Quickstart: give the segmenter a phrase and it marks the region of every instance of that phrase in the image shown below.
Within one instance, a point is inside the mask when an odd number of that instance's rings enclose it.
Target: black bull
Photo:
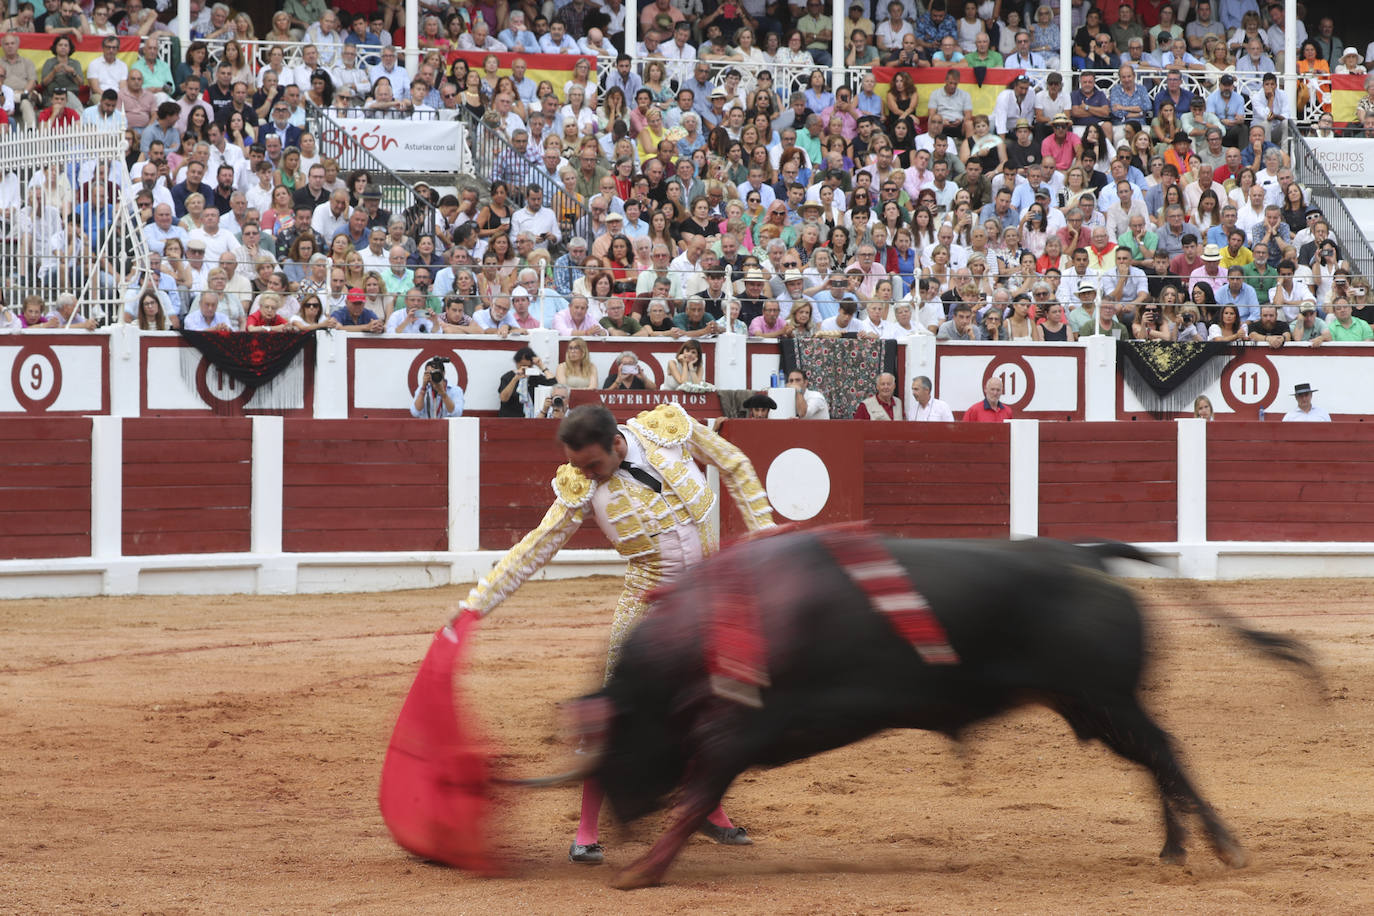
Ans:
[[[885,545],[929,603],[960,660],[954,665],[927,665],[877,610],[814,536],[802,532],[746,543],[706,561],[661,597],[632,634],[605,689],[578,702],[579,711],[600,721],[601,747],[585,775],[600,782],[618,818],[629,821],[676,803],[676,818],[650,852],[618,876],[619,887],[657,884],[681,848],[740,773],[753,766],[775,766],[837,748],[890,728],[921,728],[957,737],[966,727],[1019,705],[1040,703],[1063,715],[1080,740],[1098,739],[1121,756],[1149,770],[1161,793],[1165,839],[1160,858],[1177,863],[1185,858],[1183,817],[1196,814],[1217,857],[1234,867],[1245,864],[1245,852],[1187,777],[1167,735],[1142,708],[1138,696],[1146,655],[1144,619],[1132,592],[1105,573],[1105,557],[1147,558],[1125,544],[1082,547],[1046,540],[1000,542],[887,540]],[[750,570],[769,597],[758,607],[771,680],[758,709],[721,699],[711,693],[702,657],[713,589],[742,568]],[[1248,629],[1224,618],[1229,628],[1268,653],[1315,671],[1301,642]]]

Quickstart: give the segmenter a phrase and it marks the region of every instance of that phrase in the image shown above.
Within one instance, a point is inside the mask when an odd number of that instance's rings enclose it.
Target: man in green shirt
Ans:
[[[1277,282],[1278,276],[1277,271],[1269,262],[1270,253],[1268,244],[1263,242],[1257,242],[1252,249],[1253,262],[1240,266],[1247,283],[1255,289],[1258,298],[1261,303],[1269,302],[1269,292]]]
[[[825,8],[820,0],[808,0],[806,7],[806,14],[797,21],[797,28],[802,34],[804,46],[818,66],[829,66],[831,62],[831,43],[833,31],[833,21],[831,16],[823,13]]]
[[[694,295],[686,301],[684,310],[673,318],[673,324],[685,332],[685,337],[699,337],[717,334],[721,332],[720,326],[706,313],[704,300]]]
[[[143,86],[145,90],[155,93],[164,93],[170,97],[176,90],[173,74],[169,65],[159,57],[161,38],[155,34],[144,39],[140,56],[130,69],[142,73],[144,78]]]
[[[1330,333],[1333,342],[1357,342],[1374,340],[1374,332],[1369,323],[1358,317],[1353,317],[1353,307],[1348,301],[1334,304],[1335,317],[1327,323],[1327,329]]]
[[[981,67],[998,68],[1003,66],[1003,56],[996,50],[990,49],[990,39],[986,31],[982,31],[975,37],[975,51],[964,55],[963,64],[970,67]]]
[[[626,315],[624,301],[618,297],[609,297],[606,302],[606,314],[599,322],[611,336],[642,336],[642,326],[639,321],[632,316]]]

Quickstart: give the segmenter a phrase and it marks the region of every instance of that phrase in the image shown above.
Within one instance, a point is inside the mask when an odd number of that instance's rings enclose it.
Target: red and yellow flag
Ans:
[[[19,54],[33,62],[40,76],[45,62],[53,57],[52,50],[55,36],[37,33],[19,33],[20,45]],[[91,62],[101,56],[103,37],[85,37],[74,42],[75,50],[72,57],[80,63],[84,72]],[[132,66],[138,58],[140,39],[136,37],[122,37],[117,57],[127,65]]]
[[[586,60],[591,68],[590,82],[594,87],[597,61],[594,56],[580,55],[504,53],[494,54],[482,51],[449,51],[446,56],[449,63],[459,58],[466,60],[471,70],[483,72],[483,63],[488,56],[496,57],[498,66],[497,73],[502,76],[511,76],[511,63],[518,58],[524,60],[527,66],[526,77],[536,84],[544,80],[550,81],[559,100],[564,98],[563,86],[572,77],[577,60]]]
[[[1363,75],[1335,74],[1329,77],[1331,88],[1331,111],[1334,122],[1338,125],[1343,123],[1356,121],[1356,107],[1360,99],[1365,95],[1364,82],[1367,77]]]
[[[1008,87],[1012,80],[1025,72],[1021,69],[989,68],[982,70],[981,83],[974,68],[956,67],[960,74],[959,87],[970,94],[973,114],[991,115],[994,110],[997,94]],[[918,92],[918,115],[923,118],[927,115],[930,95],[944,84],[948,67],[936,66],[921,68],[901,68],[876,65],[873,69],[876,85],[875,92],[885,99],[893,77],[899,72],[906,73],[912,80]]]

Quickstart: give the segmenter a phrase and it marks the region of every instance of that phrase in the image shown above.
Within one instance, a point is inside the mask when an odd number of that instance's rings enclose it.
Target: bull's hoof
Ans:
[[[570,847],[569,856],[569,861],[575,864],[598,865],[604,863],[604,850],[600,843],[584,844],[573,843]]]
[[[741,846],[748,846],[753,845],[753,841],[748,835],[746,829],[738,826],[726,828],[708,822],[698,831],[720,845]]]
[[[1243,847],[1234,841],[1226,840],[1215,845],[1215,852],[1219,859],[1226,865],[1232,868],[1245,868],[1249,862],[1249,855]]]
[[[1180,846],[1175,846],[1171,847],[1167,845],[1161,852],[1159,857],[1162,863],[1170,865],[1182,865],[1186,864],[1187,856],[1187,850]]]
[[[616,889],[623,890],[632,890],[655,886],[660,883],[660,876],[649,869],[642,869],[631,866],[618,873],[611,881],[611,886]]]

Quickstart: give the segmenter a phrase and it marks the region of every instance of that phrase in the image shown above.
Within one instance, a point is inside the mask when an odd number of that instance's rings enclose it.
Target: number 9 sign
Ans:
[[[1001,380],[1003,388],[1001,402],[1013,407],[1018,407],[1024,410],[1032,401],[1035,393],[1035,378],[1033,370],[1025,358],[1018,356],[997,356],[990,361],[984,372],[982,382],[984,388],[990,379],[995,377]]]
[[[20,350],[13,364],[11,381],[12,389],[21,406],[29,413],[42,413],[51,407],[61,393],[62,381],[61,365],[51,347],[45,344],[29,344]]]

